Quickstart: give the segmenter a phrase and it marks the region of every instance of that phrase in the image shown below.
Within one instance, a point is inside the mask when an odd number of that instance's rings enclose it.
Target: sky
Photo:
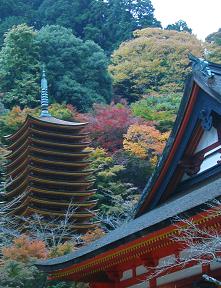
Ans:
[[[164,27],[177,21],[181,19],[186,21],[189,27],[193,29],[193,34],[196,34],[198,39],[204,40],[209,34],[217,31],[221,26],[221,0],[160,0],[151,0],[152,4],[155,9],[155,13],[154,14],[157,20],[161,21],[162,26]]]

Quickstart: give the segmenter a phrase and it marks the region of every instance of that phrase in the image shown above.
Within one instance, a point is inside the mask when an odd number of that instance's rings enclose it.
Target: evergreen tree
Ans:
[[[92,41],[83,41],[73,35],[71,30],[57,25],[43,27],[38,33],[37,40],[41,53],[41,61],[46,64],[48,79],[50,84],[49,89],[50,95],[53,96],[56,101],[72,104],[81,111],[87,111],[95,103],[103,103],[110,102],[112,94],[111,91],[111,80],[107,70],[108,61],[102,49]]]
[[[39,79],[39,61],[38,46],[35,41],[36,35],[32,28],[24,24],[20,25],[14,26],[6,35],[3,47],[0,53],[0,90],[3,95],[3,101],[6,107],[10,108],[17,104],[23,107],[27,105],[33,107],[39,104],[38,100],[39,96],[39,87],[38,83]]]
[[[107,1],[99,0],[44,0],[39,9],[39,14],[44,24],[58,24],[68,28],[71,28],[76,36],[85,39],[89,39],[93,40],[100,45],[103,49],[109,53],[119,45],[123,41],[132,37],[132,31],[139,28],[148,27],[160,27],[160,22],[155,19],[153,14],[154,10],[150,0],[135,1],[133,0],[111,0]]]
[[[169,24],[166,28],[166,30],[174,30],[180,32],[186,31],[187,32],[192,33],[192,29],[188,27],[187,23],[183,20],[180,20],[178,21],[173,24]]]

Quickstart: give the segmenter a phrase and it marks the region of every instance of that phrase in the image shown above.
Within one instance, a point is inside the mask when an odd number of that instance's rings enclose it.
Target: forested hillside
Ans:
[[[1,182],[5,182],[3,165],[6,151],[4,136],[15,132],[22,124],[28,114],[38,116],[40,109],[40,84],[42,65],[45,64],[49,87],[50,113],[57,118],[71,121],[88,122],[87,130],[91,136],[91,168],[95,170],[98,207],[100,212],[96,216],[103,226],[94,231],[90,231],[74,244],[62,240],[57,246],[46,243],[35,235],[33,241],[17,233],[19,238],[12,243],[15,234],[5,234],[5,227],[1,228],[2,246],[8,245],[12,247],[3,250],[5,265],[0,270],[1,279],[0,287],[20,287],[18,283],[25,283],[23,287],[32,287],[37,278],[44,282],[45,278],[29,266],[33,258],[43,258],[63,255],[115,228],[130,217],[143,189],[152,173],[162,152],[175,120],[182,94],[185,81],[191,71],[188,58],[189,53],[221,64],[221,30],[208,36],[206,43],[198,40],[186,22],[181,20],[162,29],[161,24],[154,16],[154,8],[150,0],[107,0],[2,0],[0,4],[0,161],[1,165],[0,172]],[[14,282],[10,285],[10,273],[16,266],[17,272]],[[75,287],[70,284],[59,283],[49,287]],[[39,253],[33,253],[39,246]]]

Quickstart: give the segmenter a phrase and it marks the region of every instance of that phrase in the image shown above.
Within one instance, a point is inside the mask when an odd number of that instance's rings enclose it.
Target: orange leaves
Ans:
[[[129,127],[129,128],[126,135],[124,135],[124,137],[123,146],[126,151],[130,152],[139,157],[143,159],[148,158],[150,159],[152,164],[156,164],[156,159],[159,154],[161,154],[165,145],[165,141],[167,140],[169,134],[167,133],[162,133],[162,134],[155,128],[151,126],[134,124]]]
[[[18,261],[23,262],[27,262],[32,258],[42,259],[47,257],[48,253],[44,242],[40,240],[30,240],[27,235],[23,235],[13,240],[13,244],[12,246],[3,248],[2,252],[5,259],[15,260]]]
[[[86,234],[81,237],[81,238],[85,244],[87,244],[104,236],[105,234],[104,230],[99,227],[97,227],[93,230],[89,230]]]

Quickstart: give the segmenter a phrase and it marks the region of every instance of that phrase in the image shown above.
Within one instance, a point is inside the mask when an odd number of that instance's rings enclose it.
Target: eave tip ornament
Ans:
[[[214,74],[211,70],[209,66],[209,62],[201,58],[198,58],[190,53],[189,55],[189,59],[191,62],[193,70],[198,71],[200,71],[203,75],[209,79],[212,79],[214,75]]]
[[[40,117],[49,117],[51,116],[49,112],[48,111],[48,89],[46,76],[45,69],[45,65],[43,65],[42,73],[41,86],[41,112]]]

